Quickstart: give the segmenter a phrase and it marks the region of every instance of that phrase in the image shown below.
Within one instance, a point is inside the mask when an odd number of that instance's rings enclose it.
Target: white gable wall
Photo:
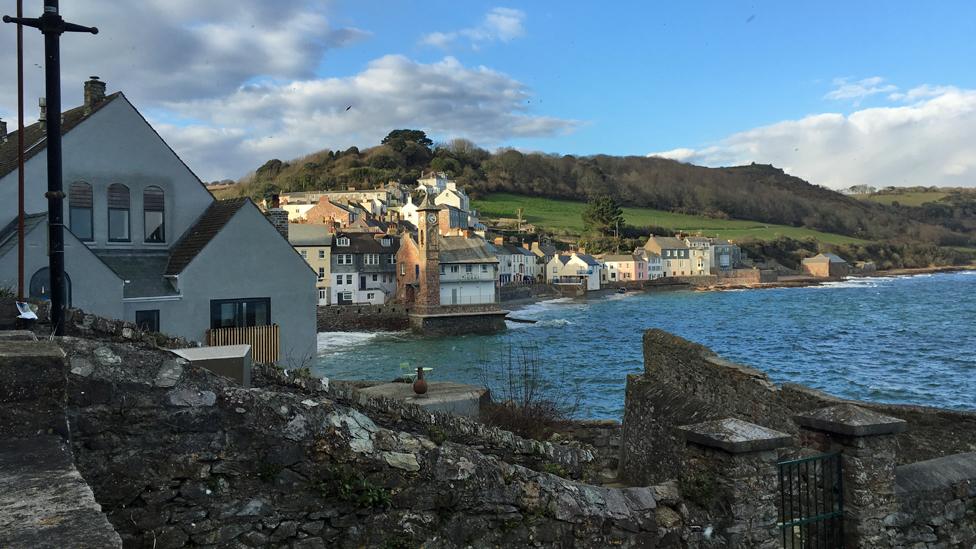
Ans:
[[[90,246],[96,248],[170,248],[206,209],[214,199],[193,174],[169,148],[126,99],[120,96],[98,110],[63,136],[63,186],[66,194],[72,181],[83,181],[92,185],[94,204],[93,210],[94,242]],[[108,217],[106,190],[111,183],[124,183],[130,190],[130,243],[107,243]],[[142,210],[143,190],[150,185],[160,186],[165,192],[166,243],[145,243]],[[47,189],[46,148],[25,162],[25,209],[27,213],[38,213],[48,210],[44,194]],[[0,223],[5,223],[17,215],[17,174],[15,170],[0,179]],[[68,202],[65,198],[64,224],[69,224]]]

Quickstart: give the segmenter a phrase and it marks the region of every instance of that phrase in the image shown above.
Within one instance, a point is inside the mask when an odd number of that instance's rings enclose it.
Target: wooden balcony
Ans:
[[[279,358],[280,343],[279,332],[279,327],[277,324],[245,327],[230,327],[206,330],[207,346],[236,345],[248,344],[252,349],[252,358],[255,363],[264,364],[274,364]]]

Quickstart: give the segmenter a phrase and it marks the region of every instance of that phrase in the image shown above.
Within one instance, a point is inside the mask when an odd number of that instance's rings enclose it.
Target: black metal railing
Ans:
[[[844,547],[844,522],[842,468],[840,453],[830,453],[778,463],[780,491],[780,518],[779,523],[784,548],[791,549],[823,548],[828,549]]]

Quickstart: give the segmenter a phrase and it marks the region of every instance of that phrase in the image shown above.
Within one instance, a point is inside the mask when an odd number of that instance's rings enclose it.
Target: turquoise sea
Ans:
[[[499,335],[428,338],[406,333],[320,333],[316,373],[336,379],[392,379],[401,373],[400,363],[433,367],[432,379],[482,384],[484,364],[494,365],[508,349],[528,349],[538,360],[540,376],[547,389],[564,395],[584,386],[579,416],[593,418],[621,418],[626,374],[643,371],[641,336],[645,328],[658,327],[709,347],[725,358],[763,370],[776,382],[797,382],[846,398],[976,410],[976,271],[902,277],[856,278],[815,287],[709,292],[690,291],[622,294],[584,301],[558,299],[529,305],[512,316],[536,320],[537,324],[509,324],[509,331]]]

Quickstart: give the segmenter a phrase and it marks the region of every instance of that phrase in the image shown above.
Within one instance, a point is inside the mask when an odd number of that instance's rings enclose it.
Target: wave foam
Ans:
[[[382,336],[391,336],[396,334],[396,332],[321,332],[317,334],[317,351],[319,355],[338,351],[367,344],[372,340]]]

